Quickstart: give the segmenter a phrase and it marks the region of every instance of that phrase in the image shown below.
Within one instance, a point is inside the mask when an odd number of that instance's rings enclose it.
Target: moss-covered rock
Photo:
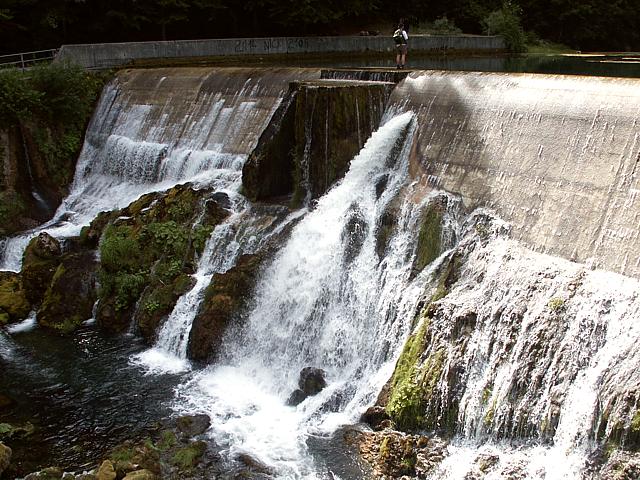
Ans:
[[[27,300],[33,305],[39,305],[53,278],[60,263],[62,254],[59,242],[54,238],[48,234],[43,232],[30,241],[23,255],[23,264],[21,272],[22,284]]]
[[[257,278],[258,273],[266,254],[241,255],[234,267],[224,273],[215,274],[205,293],[205,298],[193,323],[189,337],[188,352],[189,358],[196,361],[207,361],[215,358],[223,335],[230,323],[235,319],[240,316],[250,297]]]
[[[1,442],[0,443],[0,476],[9,466],[11,462],[12,453],[12,449]]]
[[[353,157],[357,154],[373,131],[378,126],[391,85],[380,82],[373,84],[350,82],[292,82],[289,92],[272,118],[270,124],[260,138],[256,147],[243,167],[243,185],[245,194],[252,200],[265,200],[293,194],[292,206],[299,206],[303,201],[319,198],[337,180],[345,174]]]
[[[346,173],[353,158],[360,150],[373,131],[378,127],[391,86],[385,83],[369,84],[351,82],[335,83],[336,82],[303,82],[297,85],[298,92],[295,104],[296,114],[294,144],[295,145],[293,206],[300,205],[303,201],[319,198],[330,188],[332,184]]]
[[[443,369],[446,358],[446,352],[442,349],[435,350],[422,359],[420,358],[424,355],[426,334],[429,327],[429,319],[425,318],[416,331],[407,342],[397,364],[391,380],[391,388],[386,410],[391,419],[402,429],[413,430],[420,428],[435,428],[437,418],[429,414],[427,407],[432,398],[437,394],[438,383],[443,373]]]
[[[0,326],[4,324],[18,321],[26,318],[29,314],[31,309],[31,305],[26,296],[26,293],[22,287],[20,275],[12,272],[0,272]]]
[[[206,190],[195,190],[188,185],[179,185],[165,192],[145,195],[122,210],[99,215],[83,233],[83,242],[90,244],[100,237],[99,299],[97,318],[99,325],[108,330],[116,332],[126,329],[135,315],[141,334],[150,342],[154,341],[158,327],[173,308],[178,298],[192,286],[190,275],[194,271],[197,255],[202,254],[206,241],[216,224],[222,221],[229,213],[222,205],[225,197]]]
[[[291,194],[293,190],[294,148],[292,148],[295,134],[296,111],[295,106],[297,91],[294,87],[283,99],[267,127],[260,137],[256,147],[249,156],[243,167],[242,181],[245,195],[253,201],[262,200]]]
[[[416,254],[412,268],[414,274],[420,271],[436,259],[441,253],[442,247],[441,243],[442,229],[442,221],[444,213],[444,206],[439,201],[435,201],[428,204],[423,213],[421,219],[416,248]]]
[[[366,478],[379,479],[404,478],[428,478],[446,456],[446,443],[437,437],[428,437],[421,435],[411,435],[391,430],[386,430],[379,432],[365,432],[354,429],[347,429],[344,434],[345,444],[355,447],[361,459],[370,466],[371,471],[367,473]]]
[[[64,334],[71,333],[76,329],[86,320],[92,316],[92,311],[96,298],[96,263],[94,251],[85,251],[78,253],[71,253],[63,256],[59,265],[44,296],[42,304],[37,314],[38,324]]]
[[[203,441],[195,441],[176,451],[172,458],[172,463],[179,468],[183,470],[187,470],[196,466],[207,450],[207,444]]]

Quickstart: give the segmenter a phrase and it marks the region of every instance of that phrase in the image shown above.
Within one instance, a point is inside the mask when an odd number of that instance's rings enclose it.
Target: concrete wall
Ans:
[[[640,278],[640,80],[632,79],[549,75],[446,72],[413,72],[393,91],[392,100],[401,109],[411,109],[417,113],[419,128],[412,159],[413,174],[422,181],[425,190],[437,188],[460,194],[469,208],[485,206],[493,209],[513,226],[513,236],[534,249]]]
[[[287,54],[312,54],[389,52],[394,49],[393,39],[386,36],[343,36],[339,37],[278,37],[243,39],[225,39],[99,44],[71,45],[62,46],[58,55],[58,60],[69,60],[87,68],[106,68],[124,65],[134,60],[164,58],[206,57]],[[421,36],[417,35],[410,38],[410,50],[414,52],[456,51],[467,52],[492,52],[504,50],[504,42],[501,37],[473,36]]]

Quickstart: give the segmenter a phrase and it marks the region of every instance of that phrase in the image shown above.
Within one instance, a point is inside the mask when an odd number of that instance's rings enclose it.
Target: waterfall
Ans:
[[[373,400],[393,370],[393,361],[407,336],[428,272],[412,277],[411,270],[421,210],[433,199],[424,196],[418,204],[414,203],[415,185],[410,182],[408,174],[409,152],[415,127],[412,113],[407,113],[389,119],[367,142],[361,152],[353,160],[347,173],[294,228],[289,239],[263,273],[255,292],[255,303],[244,325],[226,332],[221,362],[193,375],[179,390],[177,405],[178,410],[206,411],[213,419],[213,437],[230,458],[247,453],[272,468],[283,478],[316,478],[317,473],[305,443],[308,435],[332,432],[337,426],[354,421]],[[315,397],[310,397],[297,407],[285,406],[288,395],[295,389],[300,370],[308,365],[326,370],[329,386]],[[398,224],[385,255],[380,259],[376,250],[376,239],[383,214],[393,202],[399,202]],[[382,178],[387,180],[383,191],[380,187]]]
[[[289,80],[312,75],[295,69],[272,70],[231,69],[227,70],[195,69],[183,79],[170,69],[149,70],[122,72],[105,88],[87,131],[70,191],[50,221],[34,230],[6,240],[2,246],[0,270],[20,271],[22,252],[30,240],[41,231],[63,238],[79,234],[81,227],[89,224],[98,213],[124,207],[143,194],[167,189],[179,183],[192,182],[196,185],[222,189],[237,181],[243,164],[285,93]]]

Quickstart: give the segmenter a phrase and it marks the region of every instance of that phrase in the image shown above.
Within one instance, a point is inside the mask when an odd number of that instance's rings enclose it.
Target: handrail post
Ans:
[[[26,70],[25,69],[24,54],[22,53],[20,53],[20,55],[22,71]]]

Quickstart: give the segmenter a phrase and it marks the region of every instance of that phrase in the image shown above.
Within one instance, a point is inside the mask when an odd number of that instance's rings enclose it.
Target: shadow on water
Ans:
[[[56,465],[72,470],[98,462],[103,454],[124,440],[144,436],[154,422],[170,415],[169,403],[173,396],[173,389],[181,380],[180,376],[145,377],[141,371],[128,363],[128,358],[146,347],[136,338],[124,336],[107,337],[94,328],[85,328],[73,337],[57,337],[37,329],[27,332],[17,333],[11,338],[0,331],[0,392],[16,402],[10,408],[0,411],[0,423],[20,424],[30,421],[35,427],[35,433],[22,440],[13,439],[7,443],[14,449],[13,465],[18,476],[46,466]]]

